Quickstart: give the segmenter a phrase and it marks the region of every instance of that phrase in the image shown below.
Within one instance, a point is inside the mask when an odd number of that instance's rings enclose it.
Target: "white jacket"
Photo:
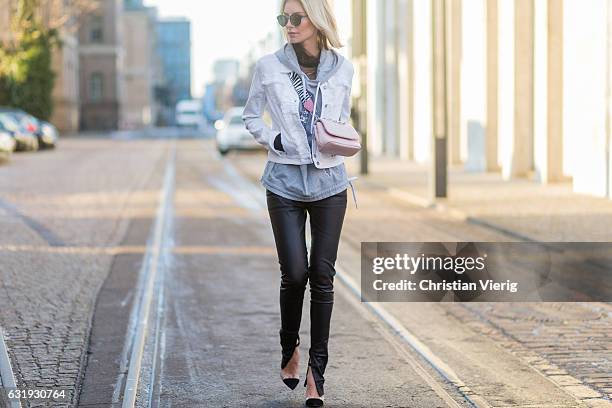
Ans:
[[[248,131],[252,134],[256,141],[268,149],[268,160],[279,163],[298,164],[314,163],[317,168],[329,168],[343,163],[345,156],[320,153],[314,141],[312,152],[308,143],[307,136],[299,117],[299,98],[290,80],[291,69],[280,62],[275,54],[267,54],[256,62],[248,99],[242,117]],[[315,97],[322,96],[321,117],[343,122],[348,122],[350,118],[351,88],[354,69],[349,60],[337,54],[340,59],[340,66],[331,76],[320,82]],[[282,136],[282,144],[285,151],[274,149],[274,139],[280,132]],[[273,124],[269,127],[263,120],[262,115],[267,106]]]

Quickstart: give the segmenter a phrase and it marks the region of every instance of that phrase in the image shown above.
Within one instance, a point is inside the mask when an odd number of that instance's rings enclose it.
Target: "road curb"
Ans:
[[[373,183],[384,188],[388,194],[395,198],[413,205],[428,209],[432,209],[448,215],[460,221],[464,221],[476,225],[487,228],[519,240],[529,242],[542,242],[542,241],[532,238],[519,232],[502,227],[480,218],[473,216],[462,210],[457,209],[442,202],[436,202],[413,193],[408,192],[394,187],[389,187]]]
[[[467,384],[463,382],[450,366],[432,352],[426,344],[421,341],[390,313],[376,302],[361,302],[361,292],[355,280],[337,263],[336,266],[336,272],[339,279],[354,297],[354,299],[358,301],[379,318],[382,323],[383,323],[407,345],[429,364],[440,376],[457,390],[469,404],[476,408],[491,408],[491,406],[484,398],[473,391]]]
[[[4,388],[15,388],[17,387],[13,372],[7,347],[4,338],[4,332],[2,327],[0,325],[0,385]],[[11,408],[20,408],[21,404],[19,400],[13,400],[9,403]],[[4,395],[2,395],[0,401],[0,402],[4,402]]]

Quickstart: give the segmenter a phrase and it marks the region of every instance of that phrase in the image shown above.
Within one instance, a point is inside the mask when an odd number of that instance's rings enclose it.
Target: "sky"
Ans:
[[[265,37],[268,32],[279,30],[275,18],[277,14],[277,0],[145,0],[144,5],[157,7],[159,17],[175,17],[180,16],[187,17],[191,22],[192,58],[192,93],[196,96],[202,96],[204,84],[212,79],[212,65],[215,60],[225,58],[234,58],[239,60],[246,55],[252,44]]]

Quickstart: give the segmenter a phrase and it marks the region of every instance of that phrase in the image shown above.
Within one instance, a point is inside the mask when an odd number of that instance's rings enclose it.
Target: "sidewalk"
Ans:
[[[359,176],[355,184],[359,201],[360,185],[363,193],[383,189],[399,200],[422,208],[433,208],[460,220],[498,232],[509,241],[524,240],[547,241],[612,241],[612,200],[573,193],[570,181],[544,185],[525,179],[503,181],[500,173],[470,173],[459,167],[449,169],[448,197],[433,203],[429,198],[428,165],[382,157],[373,157],[370,161],[370,175],[359,175],[359,158],[351,158],[346,161],[349,176]],[[609,332],[612,308],[610,303],[548,303],[461,303],[440,305],[451,315],[475,332],[494,340],[501,347],[590,407],[612,407],[612,385]],[[413,331],[420,334],[423,326],[416,325]],[[391,310],[402,306],[395,304],[385,305]],[[394,315],[403,316],[405,312],[397,311]]]
[[[525,179],[503,180],[500,173],[479,173],[464,171],[462,166],[449,168],[448,175],[448,197],[440,199],[434,204],[429,199],[429,165],[379,156],[370,158],[368,175],[359,175],[359,158],[355,156],[345,161],[349,175],[359,177],[354,183],[359,201],[359,185],[376,188],[384,188],[394,197],[418,206],[435,208],[468,222],[485,226],[508,235],[509,240],[564,241],[607,242],[612,240],[612,200],[572,192],[571,182],[561,182],[545,185]]]
[[[415,303],[389,302],[383,307],[450,366],[462,380],[499,406],[553,406],[545,393],[546,384],[522,381],[534,372],[556,385],[559,396],[568,394],[581,404],[568,406],[612,407],[612,365],[609,336],[612,305],[607,303],[585,302],[562,303],[548,302],[531,302]],[[610,234],[606,229],[612,209],[612,201],[572,193],[569,182],[546,186],[525,180],[506,182],[497,174],[476,174],[454,169],[450,171],[449,196],[434,207],[441,211],[424,210],[429,206],[427,198],[427,166],[381,157],[372,158],[368,176],[359,175],[359,162],[357,156],[345,160],[349,176],[359,176],[354,182],[359,209],[353,207],[352,198],[348,199],[347,222],[343,228],[343,239],[339,255],[344,269],[359,282],[360,260],[358,255],[361,241],[452,241],[496,242],[529,239],[552,241],[596,240],[593,231],[598,230],[597,239],[607,239]],[[237,154],[226,157],[251,181],[258,185],[266,160],[262,154]],[[511,372],[520,381],[507,378]],[[549,401],[543,405],[533,405],[538,401]],[[534,387],[539,390],[535,394],[530,391]],[[503,368],[502,360],[510,364]],[[441,316],[432,317],[434,312]]]

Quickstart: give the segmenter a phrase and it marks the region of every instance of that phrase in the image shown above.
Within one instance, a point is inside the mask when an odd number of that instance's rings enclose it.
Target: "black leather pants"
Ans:
[[[281,273],[280,292],[281,327],[279,332],[282,354],[281,369],[287,364],[292,355],[299,337],[303,301],[306,285],[309,280],[311,297],[310,309],[311,331],[311,346],[309,350],[309,362],[319,396],[324,396],[324,374],[328,359],[328,340],[334,297],[333,285],[338,247],[347,204],[347,190],[321,200],[310,202],[297,201],[285,198],[266,190],[267,204],[275,239]],[[310,218],[311,238],[310,258],[309,263],[305,237],[305,225],[307,212]]]

